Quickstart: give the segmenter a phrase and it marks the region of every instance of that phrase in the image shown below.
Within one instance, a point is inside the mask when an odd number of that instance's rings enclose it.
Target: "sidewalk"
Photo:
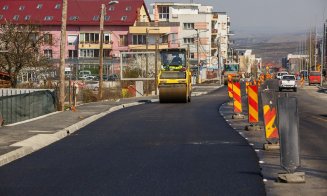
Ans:
[[[27,155],[63,138],[85,126],[110,113],[123,108],[154,102],[158,102],[158,96],[150,96],[146,97],[123,99],[115,101],[107,101],[97,102],[79,105],[76,112],[69,111],[59,112],[55,112],[38,118],[23,122],[5,126],[0,128],[0,166],[4,165]],[[218,88],[218,86],[213,84],[214,85],[194,85],[192,96],[197,96],[205,94]]]

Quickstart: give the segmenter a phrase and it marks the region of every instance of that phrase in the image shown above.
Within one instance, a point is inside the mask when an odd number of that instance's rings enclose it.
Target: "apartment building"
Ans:
[[[213,59],[220,56],[225,59],[227,59],[228,42],[229,27],[230,28],[229,18],[226,13],[218,12],[213,12],[213,6],[202,6],[201,4],[189,3],[155,3],[151,4],[152,12],[152,18],[154,21],[165,22],[179,22],[180,24],[178,37],[176,40],[179,46],[185,48],[190,47],[190,54],[191,64],[196,65],[200,64],[205,66],[210,65]]]
[[[115,71],[119,69],[118,57],[121,51],[130,51],[130,44],[135,43],[135,35],[129,32],[131,26],[135,26],[139,23],[147,23],[151,21],[145,4],[143,0],[120,0],[110,4],[110,0],[84,0],[82,1],[68,0],[67,23],[67,40],[65,53],[66,61],[66,66],[72,67],[76,70],[93,67],[96,69],[99,63],[99,57],[100,39],[99,35],[100,25],[100,13],[102,4],[106,5],[106,13],[104,17],[104,67],[111,65],[116,59],[117,63],[113,67]],[[7,21],[18,24],[34,24],[42,26],[39,30],[47,33],[48,44],[44,45],[40,52],[54,61],[58,66],[60,53],[61,18],[62,14],[62,0],[12,0],[10,1],[0,1],[0,24],[4,24]]]

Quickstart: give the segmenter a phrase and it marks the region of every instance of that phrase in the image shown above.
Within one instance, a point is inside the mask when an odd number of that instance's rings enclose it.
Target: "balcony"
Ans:
[[[141,26],[146,27],[178,27],[180,26],[180,22],[172,22],[161,21],[157,22],[136,22],[136,26],[141,27]]]
[[[81,49],[98,49],[100,48],[100,44],[98,42],[88,43],[81,42],[78,44],[78,48]],[[112,44],[110,43],[104,43],[103,45],[103,49],[112,49]]]
[[[149,35],[150,34],[163,34],[170,33],[171,31],[171,27],[179,27],[180,23],[178,22],[136,22],[136,26],[130,26],[129,29],[129,33],[132,34],[146,34],[148,28]]]
[[[131,44],[128,46],[130,50],[144,50],[142,51],[146,50],[146,46],[145,44],[143,45],[135,45]],[[159,51],[161,49],[167,49],[169,48],[168,43],[160,43],[158,46]],[[150,51],[154,51],[155,49],[155,44],[149,44],[148,46],[148,50]]]
[[[211,49],[217,49],[218,47],[217,43],[212,42],[211,45]]]
[[[211,35],[215,35],[219,32],[218,31],[217,29],[212,29],[211,33],[213,34]]]

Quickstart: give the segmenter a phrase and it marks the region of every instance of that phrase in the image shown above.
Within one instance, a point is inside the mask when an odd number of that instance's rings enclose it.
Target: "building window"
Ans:
[[[18,21],[19,17],[19,15],[14,15],[13,20]]]
[[[45,16],[44,19],[44,21],[49,21],[53,20],[53,16]]]
[[[171,36],[171,42],[172,44],[176,44],[177,42],[177,33],[172,33]]]
[[[121,19],[121,21],[126,21],[127,20],[127,16],[122,16]]]
[[[119,46],[128,46],[128,39],[127,35],[121,35],[119,36],[120,38]]]
[[[110,34],[104,34],[104,42],[105,44],[109,44],[111,40],[110,38]]]
[[[161,43],[168,43],[168,35],[166,35],[162,36],[161,40],[162,38]]]
[[[99,57],[99,49],[81,49],[80,52],[80,57],[84,58],[88,58]]]
[[[81,33],[80,36],[80,43],[83,44],[83,43],[90,44],[94,44],[94,43],[98,44],[99,42],[99,33]]]
[[[26,21],[30,20],[31,16],[30,15],[26,15],[24,18],[25,22]]]
[[[3,18],[3,15],[0,15],[0,20],[4,19]]]
[[[69,58],[77,58],[78,56],[78,51],[76,50],[68,50],[69,54]]]
[[[144,35],[133,35],[133,44],[136,45],[141,45],[146,44],[146,36]]]
[[[110,57],[110,51],[112,51],[108,49],[104,49],[103,52],[103,57]]]
[[[41,9],[43,6],[43,4],[38,4],[37,7],[37,9]]]
[[[67,38],[68,44],[69,45],[77,45],[78,36],[76,35],[68,35],[68,40]]]
[[[193,59],[195,58],[195,54],[194,53],[190,53],[190,58]]]
[[[184,43],[189,44],[193,44],[194,42],[194,38],[184,38],[183,41],[184,39]]]
[[[20,6],[19,9],[21,11],[23,11],[25,8],[25,6]]]
[[[55,9],[60,9],[61,5],[62,4],[58,3],[55,5]]]
[[[194,23],[184,23],[183,26],[184,29],[194,29]]]
[[[107,9],[110,11],[114,11],[114,6],[111,6]]]
[[[110,17],[111,16],[105,16],[104,19],[105,21],[109,21]]]
[[[74,21],[78,20],[80,18],[77,16],[71,16],[70,15],[69,20]]]
[[[93,21],[99,21],[99,15],[95,15],[97,16],[93,16]]]
[[[4,5],[3,8],[3,10],[8,10],[9,8],[9,6],[8,5]]]
[[[158,7],[159,19],[168,19],[169,17],[169,7],[165,6],[160,6]]]
[[[128,6],[124,9],[127,11],[131,11],[131,6]]]
[[[47,44],[52,45],[52,34],[44,34],[44,43]]]
[[[45,50],[44,51],[44,56],[48,58],[52,58],[53,57],[52,52],[52,50],[51,49],[47,49]]]

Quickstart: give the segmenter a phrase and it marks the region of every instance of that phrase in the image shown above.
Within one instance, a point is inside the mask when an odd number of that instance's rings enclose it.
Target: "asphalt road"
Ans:
[[[265,190],[256,154],[244,138],[231,128],[219,114],[217,109],[227,99],[225,88],[208,95],[192,98],[192,102],[188,104],[163,104],[155,103],[123,109],[106,116],[66,138],[39,151],[0,168],[0,195],[143,195],[188,195],[265,195]]]
[[[309,91],[305,91],[300,89],[297,95],[298,99],[300,119],[299,123],[300,127],[300,152],[302,161],[301,165],[301,169],[305,171],[308,177],[312,177],[312,179],[316,181],[320,181],[320,184],[323,182],[324,185],[319,185],[317,182],[315,188],[319,189],[322,188],[326,191],[327,179],[327,150],[326,146],[327,134],[327,119],[326,100],[319,99],[318,97]]]

